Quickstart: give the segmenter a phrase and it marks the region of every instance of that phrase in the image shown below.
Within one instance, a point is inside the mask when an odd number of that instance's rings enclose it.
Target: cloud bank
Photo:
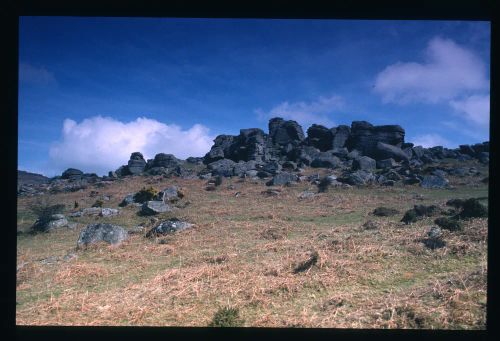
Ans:
[[[487,91],[489,87],[486,65],[471,51],[460,46],[451,40],[437,37],[430,41],[424,53],[425,59],[424,63],[409,62],[405,63],[401,62],[388,66],[376,76],[374,91],[382,96],[383,102],[387,103],[391,102],[402,104],[417,102],[436,103],[442,101],[446,101],[477,91]]]
[[[295,120],[300,124],[305,127],[309,126],[314,123],[331,127],[335,125],[334,121],[331,120],[329,116],[333,111],[340,109],[344,107],[344,102],[342,97],[335,95],[327,97],[320,96],[317,100],[309,102],[302,102],[304,101],[290,103],[287,101],[280,104],[266,112],[261,109],[255,110],[260,120],[266,120],[275,117],[281,117],[285,119]]]
[[[453,146],[450,141],[437,134],[431,133],[433,134],[426,134],[417,136],[412,140],[410,141],[416,146],[421,146],[425,148],[428,148],[436,146],[441,146],[449,148],[454,148],[457,146]]]
[[[465,119],[478,125],[485,127],[489,127],[490,101],[490,95],[473,95],[461,100],[453,100],[449,102],[451,106],[457,113],[462,115]]]
[[[65,119],[63,124],[61,141],[53,143],[49,151],[50,164],[51,168],[61,171],[69,167],[78,168],[85,172],[94,172],[101,175],[106,174],[110,170],[114,170],[121,165],[126,164],[132,152],[139,151],[143,153],[145,159],[152,158],[159,152],[170,153],[180,158],[186,158],[190,156],[202,156],[209,151],[214,137],[209,135],[209,129],[197,123],[187,130],[183,130],[175,124],[165,124],[153,119],[143,118],[138,118],[134,121],[124,122],[107,117],[96,116],[86,119],[79,123],[70,119]]]

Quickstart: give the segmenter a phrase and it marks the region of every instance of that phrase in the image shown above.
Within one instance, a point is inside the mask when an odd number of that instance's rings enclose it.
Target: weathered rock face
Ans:
[[[169,169],[174,169],[182,164],[182,162],[173,155],[171,154],[160,153],[156,155],[151,163],[151,168],[154,167],[163,167]],[[149,164],[148,167],[149,169]]]
[[[323,168],[335,168],[340,167],[341,163],[340,159],[329,152],[321,152],[314,158],[310,164],[311,167],[318,168],[318,167]]]
[[[80,170],[73,168],[69,168],[63,172],[61,178],[63,179],[67,179],[71,181],[81,180],[83,176],[83,172]]]
[[[313,124],[307,131],[307,137],[306,142],[309,146],[313,146],[323,152],[332,149],[333,134],[331,130],[321,125]]]
[[[397,161],[410,160],[408,156],[402,149],[397,146],[392,145],[381,142],[377,142],[375,149],[372,153],[376,160],[381,160],[391,158]]]
[[[375,160],[371,158],[366,156],[362,156],[353,160],[352,169],[355,170],[372,170],[376,168],[376,162]]]
[[[218,135],[214,141],[214,144],[209,152],[205,155],[203,163],[208,164],[221,159],[225,158],[230,156],[229,148],[233,142],[235,136],[225,135]]]
[[[333,135],[332,140],[332,148],[343,148],[348,140],[350,136],[351,130],[349,126],[345,125],[339,125],[338,127],[334,128],[331,129],[332,135]]]
[[[263,161],[266,157],[266,148],[267,136],[261,129],[255,128],[240,130],[240,135],[233,139],[233,143],[229,147],[229,155],[226,157],[234,161],[250,161],[248,160]]]
[[[235,175],[234,174],[234,168],[236,163],[233,161],[229,159],[222,159],[208,164],[208,169],[211,170],[212,174],[215,175],[219,175],[227,177]]]
[[[301,126],[297,122],[292,120],[286,121],[281,118],[274,118],[269,121],[269,135],[271,139],[273,144],[280,145],[286,145],[290,143],[298,143],[304,140],[304,134]]]
[[[135,152],[133,153],[132,153],[129,161],[128,162],[128,169],[129,173],[133,174],[139,174],[143,172],[146,166],[146,162],[143,156],[140,152]]]
[[[107,243],[115,245],[120,243],[128,238],[128,233],[121,227],[116,225],[108,224],[90,224],[81,232],[77,243],[78,248],[89,246],[87,245],[92,244],[102,241]]]
[[[347,143],[349,150],[356,149],[364,155],[372,157],[374,156],[378,141],[389,145],[400,147],[404,141],[405,130],[398,125],[391,125],[375,126],[365,121],[353,121],[351,127],[351,132],[350,137]]]

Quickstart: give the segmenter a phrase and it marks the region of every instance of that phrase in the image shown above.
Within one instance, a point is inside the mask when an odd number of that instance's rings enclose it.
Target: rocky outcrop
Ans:
[[[129,161],[128,162],[128,169],[129,173],[133,175],[142,173],[144,170],[146,166],[146,162],[141,152],[135,152],[133,153],[132,153]]]
[[[355,149],[359,151],[364,155],[376,158],[377,150],[377,144],[380,142],[389,145],[400,147],[404,141],[405,132],[403,128],[398,125],[389,125],[375,126],[365,121],[353,121],[351,127],[351,131],[348,143],[348,147],[350,150]]]
[[[105,242],[109,244],[115,245],[120,243],[128,238],[128,234],[126,230],[119,226],[110,224],[104,224],[91,224],[86,227],[80,234],[79,238],[77,242],[77,248],[82,248],[87,246],[101,241]]]
[[[80,170],[73,168],[68,168],[62,173],[61,177],[62,179],[66,179],[72,181],[74,181],[81,180],[83,176],[83,172]]]

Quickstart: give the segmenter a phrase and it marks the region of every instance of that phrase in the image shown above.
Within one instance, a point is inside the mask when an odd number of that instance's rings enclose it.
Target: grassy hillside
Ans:
[[[182,187],[186,195],[175,211],[158,215],[159,220],[174,217],[196,224],[193,229],[154,239],[147,239],[141,234],[135,234],[119,246],[100,245],[84,250],[75,250],[79,233],[87,224],[99,221],[120,225],[129,230],[141,223],[151,228],[150,218],[137,215],[138,207],[124,207],[119,216],[107,218],[84,217],[71,219],[78,227],[34,235],[20,232],[17,242],[17,264],[16,320],[18,325],[113,325],[208,326],[219,307],[237,307],[244,326],[266,327],[411,328],[484,329],[486,321],[487,219],[477,218],[465,221],[463,232],[443,231],[446,247],[434,250],[426,248],[420,240],[434,223],[431,216],[408,226],[399,222],[405,211],[417,204],[434,204],[446,209],[444,203],[451,198],[488,197],[488,186],[478,181],[488,174],[484,167],[480,178],[450,178],[453,189],[430,190],[415,186],[377,187],[342,189],[331,189],[312,198],[300,200],[297,195],[308,189],[316,192],[316,186],[306,183],[281,188],[281,195],[269,197],[260,193],[267,188],[261,183],[228,178],[216,191],[205,191],[204,180],[165,179],[160,177],[137,177],[117,181],[104,188],[90,188],[82,192],[54,194],[44,198],[49,202],[67,204],[65,214],[72,210],[75,200],[80,208],[89,207],[97,200],[89,195],[92,190],[112,197],[103,206],[116,208],[125,195],[148,185],[160,189],[172,184]],[[18,198],[18,231],[27,231],[35,219],[29,208],[41,198]],[[400,213],[391,217],[375,217],[370,213],[378,206],[395,207]],[[318,255],[317,264],[302,272],[294,273],[294,268],[314,252]],[[376,221],[378,229],[366,230],[361,227],[368,220]]]

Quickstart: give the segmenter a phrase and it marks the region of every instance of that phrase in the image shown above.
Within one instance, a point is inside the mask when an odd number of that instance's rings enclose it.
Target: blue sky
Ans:
[[[406,129],[406,140],[425,146],[442,145],[453,148],[460,144],[481,142],[489,139],[489,103],[490,23],[484,22],[428,21],[320,20],[117,18],[54,17],[21,17],[20,22],[19,61],[19,168],[52,176],[71,166],[103,175],[126,163],[131,152],[140,151],[149,159],[159,152],[173,153],[179,157],[204,156],[217,134],[238,134],[240,128],[260,127],[266,131],[269,118],[276,116],[297,120],[305,131],[313,122],[331,127],[364,119],[374,124],[399,124]]]

